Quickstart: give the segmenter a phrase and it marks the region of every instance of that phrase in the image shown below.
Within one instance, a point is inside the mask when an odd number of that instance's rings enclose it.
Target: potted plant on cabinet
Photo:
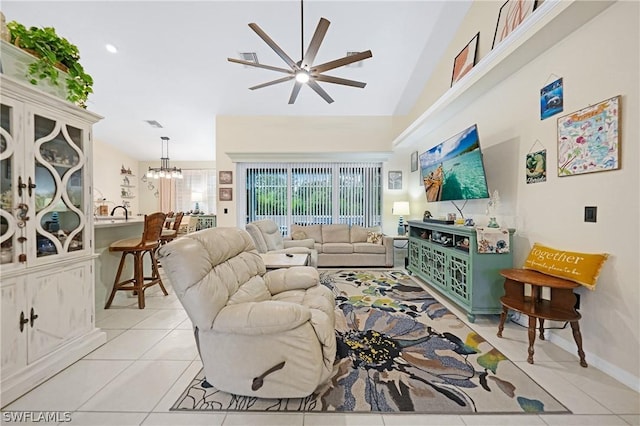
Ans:
[[[34,56],[35,60],[28,65],[27,69],[29,82],[35,85],[46,80],[53,86],[61,86],[61,71],[67,75],[63,81],[66,85],[66,100],[85,108],[88,95],[92,92],[93,78],[85,72],[79,61],[80,58],[78,48],[66,39],[56,34],[55,29],[50,27],[39,28],[33,26],[28,28],[13,20],[7,24],[11,37],[12,44]]]

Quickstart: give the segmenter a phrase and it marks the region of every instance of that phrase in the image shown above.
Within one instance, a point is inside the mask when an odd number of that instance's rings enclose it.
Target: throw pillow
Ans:
[[[307,238],[306,233],[303,231],[295,231],[294,233],[293,231],[292,238],[294,240],[302,240]]]
[[[381,233],[368,231],[367,236],[367,243],[371,243],[381,245],[383,242],[383,236]]]
[[[591,290],[595,289],[597,279],[604,263],[608,257],[608,253],[598,253],[594,254],[559,250],[535,243],[524,263],[524,269],[529,269],[538,271],[546,274],[576,282],[586,287]]]

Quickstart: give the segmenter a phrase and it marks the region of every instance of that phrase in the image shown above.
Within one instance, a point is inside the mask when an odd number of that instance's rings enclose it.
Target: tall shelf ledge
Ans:
[[[511,33],[508,38],[493,49],[474,66],[471,71],[445,93],[410,125],[393,141],[392,146],[395,148],[403,144],[412,144],[428,135],[457,114],[475,99],[481,96],[566,37],[614,3],[614,1],[546,0],[534,13]]]

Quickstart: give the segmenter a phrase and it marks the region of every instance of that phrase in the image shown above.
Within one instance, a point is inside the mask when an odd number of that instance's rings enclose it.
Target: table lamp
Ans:
[[[200,192],[192,192],[191,195],[191,201],[194,202],[195,202],[195,206],[194,213],[199,213],[199,201],[200,203],[203,199],[203,194]]]
[[[405,201],[401,201],[393,203],[392,212],[393,215],[399,215],[398,230],[398,235],[402,236],[405,235],[405,231],[403,215],[410,215],[410,206],[409,202]]]

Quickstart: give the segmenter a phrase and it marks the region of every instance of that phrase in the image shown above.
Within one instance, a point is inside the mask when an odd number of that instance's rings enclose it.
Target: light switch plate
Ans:
[[[595,206],[585,206],[584,215],[584,221],[587,222],[596,222],[597,220],[597,207]]]

